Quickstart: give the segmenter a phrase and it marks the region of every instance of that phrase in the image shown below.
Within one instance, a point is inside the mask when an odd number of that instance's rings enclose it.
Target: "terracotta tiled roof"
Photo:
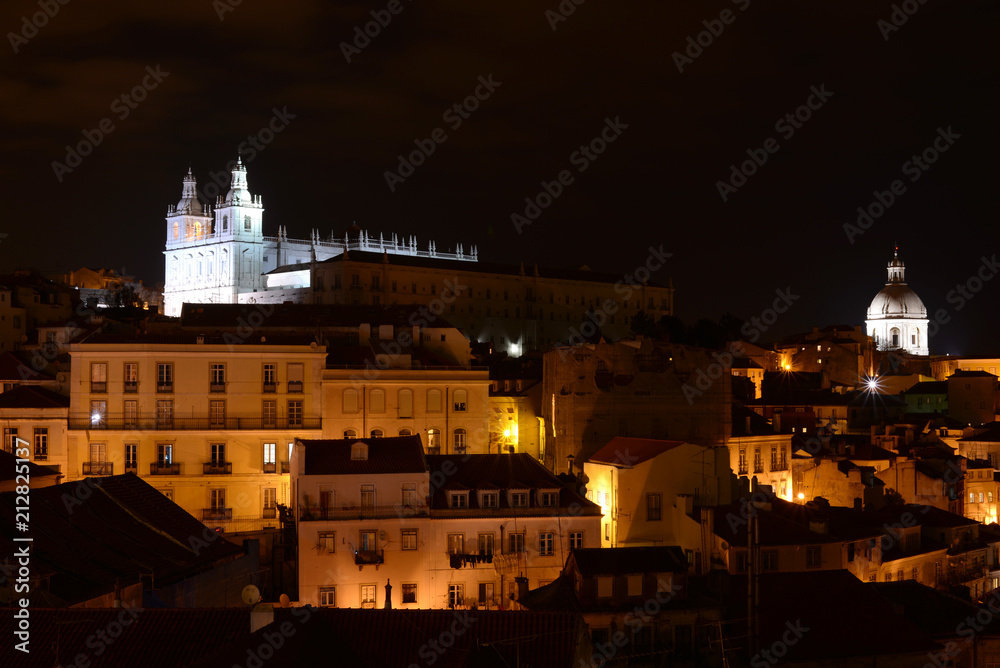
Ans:
[[[70,398],[42,387],[22,385],[0,394],[0,409],[9,408],[68,408],[70,404]]]
[[[677,546],[657,546],[651,547],[583,548],[573,550],[570,559],[574,560],[578,571],[584,576],[609,575],[616,575],[632,573],[651,573],[664,572],[685,573],[688,568],[688,563],[682,550]]]
[[[9,481],[16,480],[16,461],[17,457],[13,454],[0,449],[0,481]],[[29,479],[37,479],[47,477],[63,475],[58,470],[28,461],[28,467]]]
[[[116,579],[124,586],[137,582],[141,573],[153,572],[157,583],[169,584],[243,554],[243,550],[224,540],[211,540],[202,545],[192,545],[192,537],[202,539],[207,527],[132,473],[104,478],[93,478],[32,490],[30,507],[33,544],[32,561],[33,568],[54,573],[50,586],[52,593],[71,604],[113,591]],[[14,530],[16,494],[3,492],[0,496],[0,535],[9,541],[18,533]]]
[[[299,440],[305,447],[305,475],[358,475],[400,473],[426,473],[428,465],[424,457],[421,439],[419,435],[393,437],[349,439],[325,439]],[[352,459],[352,446],[358,442],[367,444],[367,459],[361,460]]]
[[[11,352],[7,351],[0,354],[0,381],[16,381],[21,382],[29,380],[44,380],[51,379],[51,376],[39,372],[32,368],[32,366]]]
[[[614,438],[588,459],[589,462],[614,465],[623,468],[630,468],[634,465],[647,461],[659,455],[674,449],[684,444],[684,441],[664,440],[624,437],[618,437]]]

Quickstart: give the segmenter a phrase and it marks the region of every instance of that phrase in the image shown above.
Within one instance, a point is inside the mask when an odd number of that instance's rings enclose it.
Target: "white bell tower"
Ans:
[[[224,199],[220,196],[217,200],[215,208],[215,227],[220,242],[228,257],[225,275],[220,278],[228,285],[232,285],[235,293],[232,302],[236,301],[235,294],[262,289],[263,255],[262,215],[263,209],[261,196],[252,196],[248,188],[246,168],[239,157],[231,173],[230,189]]]

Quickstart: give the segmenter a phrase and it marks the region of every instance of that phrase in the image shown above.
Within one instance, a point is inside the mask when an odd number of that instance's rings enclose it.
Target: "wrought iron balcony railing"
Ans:
[[[154,414],[125,415],[121,414],[109,414],[95,421],[92,415],[71,415],[68,421],[70,430],[130,430],[134,431],[157,430],[276,430],[299,429],[316,430],[322,427],[322,418],[294,416],[290,418],[258,417],[214,417],[207,415],[192,417],[167,417]]]
[[[87,462],[83,462],[83,475],[108,476],[113,475],[113,462],[101,461],[89,461]]]
[[[203,473],[216,475],[225,474],[232,474],[232,462],[206,462],[203,466]]]
[[[303,507],[300,514],[303,521],[345,520],[356,519],[385,519],[419,517],[427,517],[429,513],[429,505],[400,505],[387,506],[346,506],[334,508],[325,508],[314,506],[309,508]]]
[[[180,463],[157,463],[155,462],[150,464],[150,475],[180,475]]]
[[[208,508],[203,510],[203,520],[231,520],[233,512],[232,508]]]
[[[361,550],[355,552],[355,561],[356,565],[376,565],[384,563],[384,554],[382,550]]]

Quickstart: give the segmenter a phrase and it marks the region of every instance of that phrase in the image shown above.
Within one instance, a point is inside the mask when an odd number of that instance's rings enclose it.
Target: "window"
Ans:
[[[776,550],[761,551],[761,565],[762,571],[770,571],[778,569],[778,554]]]
[[[369,397],[370,400],[369,405],[369,411],[372,413],[385,413],[385,392],[381,389],[371,389]]]
[[[303,400],[288,400],[288,427],[302,427],[303,405]]]
[[[417,603],[417,583],[402,583],[402,603]]]
[[[441,405],[441,391],[437,389],[430,389],[427,393],[427,412],[439,412],[442,410]]]
[[[373,508],[375,505],[375,484],[363,484],[361,487],[361,504],[362,508]]]
[[[125,450],[124,455],[126,472],[130,471],[130,470],[134,472],[137,468],[137,459],[138,443],[126,443],[124,446]]]
[[[987,492],[987,502],[989,503],[993,503],[993,493],[994,492],[991,491]]]
[[[558,506],[559,500],[559,492],[541,492],[541,506],[546,507],[554,507]]]
[[[468,508],[468,492],[452,492],[450,495],[450,507],[456,509],[463,509]]]
[[[403,529],[401,533],[401,550],[417,550],[417,529]]]
[[[402,502],[404,506],[412,507],[420,505],[415,483],[402,483]]]
[[[276,409],[276,400],[264,400],[262,403],[262,426],[266,428],[272,428],[276,427],[277,420]]]
[[[276,513],[276,488],[263,488],[263,518],[274,518]]]
[[[336,547],[336,532],[319,532],[318,537],[318,549],[322,552],[328,553],[330,554],[335,553]]]
[[[336,586],[323,586],[319,588],[319,605],[322,607],[336,607]]]
[[[173,391],[173,363],[159,363],[157,366],[157,392],[166,392],[168,393]]]
[[[482,508],[498,508],[499,494],[498,492],[483,492],[482,495]]]
[[[413,394],[411,389],[401,389],[398,394],[398,418],[413,418]]]
[[[351,460],[356,461],[367,461],[368,457],[368,445],[363,442],[357,442],[352,444],[351,449]]]
[[[661,509],[662,497],[660,493],[650,493],[646,495],[647,499],[647,521],[657,521],[661,520]]]
[[[448,552],[451,554],[464,554],[464,534],[458,533],[451,533],[447,535],[448,547]]]
[[[91,363],[91,392],[102,393],[107,392],[107,363],[102,362],[98,363]]]
[[[583,547],[583,532],[570,532],[569,537],[569,545],[571,549],[578,549]]]
[[[361,608],[366,609],[374,609],[376,604],[376,584],[362,584],[360,587],[361,598],[360,596]]]
[[[249,215],[245,215],[244,218],[244,230],[247,231],[251,231],[251,218]]]
[[[225,488],[213,488],[209,490],[210,492],[210,509],[217,511],[226,509],[225,500]]]
[[[511,492],[510,495],[511,507],[527,507],[528,503],[528,496],[526,492]]]
[[[297,393],[303,391],[303,381],[304,377],[303,370],[303,364],[299,363],[289,363],[287,366],[287,391],[290,393]]]
[[[125,427],[135,427],[138,423],[138,404],[137,400],[125,400],[124,403],[123,419]]]
[[[911,579],[916,580],[918,579],[919,569],[915,565],[912,569],[911,574]]]
[[[453,398],[453,408],[454,412],[465,412],[467,409],[467,394],[466,390],[459,389],[454,391]]]
[[[344,438],[347,439],[356,439],[357,437],[357,433],[355,430],[349,429],[344,431]]]
[[[490,582],[483,583],[479,583],[478,589],[479,589],[478,605],[481,607],[488,607],[494,603],[494,591],[495,593],[494,583]]]
[[[626,579],[627,591],[626,595],[630,597],[642,596],[642,582],[643,578],[642,574],[627,574]]]
[[[377,551],[376,535],[376,531],[362,531],[360,534],[360,545],[361,551],[372,552]]]
[[[328,517],[327,512],[335,506],[335,490],[333,486],[329,485],[321,485],[319,491],[319,502],[322,513],[321,517],[325,518]]]
[[[754,472],[759,473],[763,472],[763,469],[761,455],[761,448],[757,447],[754,452]]]
[[[375,428],[377,429],[372,429],[370,434],[372,439],[373,438],[380,438],[384,436],[384,430],[380,429]]]
[[[91,400],[90,405],[91,426],[95,427],[102,426],[106,426],[107,414],[107,401],[102,399],[103,400]]]
[[[172,444],[166,444],[162,443],[157,445],[157,463],[162,466],[169,466],[172,462]]]
[[[408,436],[412,435],[412,433],[410,429],[405,428],[399,430],[399,436]]]
[[[984,501],[984,494],[983,492],[979,492],[978,495],[978,501],[979,503],[983,503]]]
[[[17,448],[16,442],[17,438],[18,430],[17,428],[4,428],[4,442],[3,446],[5,450],[10,453],[14,453]]]
[[[455,454],[465,454],[466,450],[466,439],[467,433],[465,429],[460,428],[454,430],[454,450]]]
[[[740,474],[745,474],[748,472],[747,465],[747,457],[745,448],[740,448],[739,453],[739,461],[738,465]]]
[[[34,428],[34,458],[37,460],[43,460],[47,459],[47,452],[48,428]]]
[[[822,563],[821,548],[820,546],[808,546],[806,556],[806,568],[820,568]]]
[[[493,554],[494,548],[495,535],[492,533],[480,533],[478,536],[478,554]]]
[[[263,366],[263,385],[262,392],[275,392],[277,383],[276,378],[276,364],[270,363],[265,363]]]
[[[342,412],[347,413],[358,413],[358,390],[351,388],[343,390]]]
[[[540,532],[539,537],[539,554],[542,556],[550,556],[554,554],[553,549],[553,532]]]
[[[448,605],[453,608],[464,605],[464,584],[450,584],[448,588]]]
[[[611,598],[613,595],[613,583],[614,581],[612,576],[596,576],[597,586],[597,598]]]
[[[276,472],[276,443],[263,443],[263,469],[265,473],[272,473]]]
[[[226,373],[225,364],[221,363],[212,363],[210,366],[210,392],[225,392]]]
[[[428,445],[428,454],[438,454],[440,449],[440,429],[432,428],[427,431],[428,439],[427,441]]]
[[[970,504],[975,503],[975,494],[974,492],[970,492],[969,495],[969,502]]]
[[[161,399],[156,402],[156,427],[169,427],[173,426],[174,416],[174,402],[169,399]]]
[[[213,443],[211,446],[211,462],[213,466],[222,466],[226,461],[225,453],[226,447],[224,443]]]
[[[508,535],[509,543],[509,553],[517,553],[524,552],[524,533],[511,533]]]
[[[210,400],[210,414],[209,419],[211,427],[217,428],[225,426],[225,400]]]

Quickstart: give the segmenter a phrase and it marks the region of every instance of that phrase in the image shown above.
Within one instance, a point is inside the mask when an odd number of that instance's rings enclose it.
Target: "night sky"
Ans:
[[[898,241],[909,281],[932,313],[944,308],[948,321],[930,341],[931,353],[1000,354],[994,333],[999,325],[1000,279],[985,281],[969,300],[954,292],[997,253],[996,3],[908,0],[895,11],[891,2],[613,2],[601,0],[550,2],[459,3],[429,0],[359,3],[182,0],[168,3],[70,1],[36,31],[21,20],[40,11],[36,2],[13,0],[0,10],[6,45],[0,72],[5,220],[0,265],[62,272],[83,266],[124,268],[151,284],[162,280],[166,205],[178,202],[183,174],[191,164],[202,190],[251,134],[285,123],[260,149],[244,145],[250,190],[264,197],[265,235],[285,224],[291,237],[308,238],[310,228],[341,233],[353,220],[369,230],[437,240],[439,250],[477,243],[482,260],[588,267],[625,274],[646,261],[650,245],[674,254],[656,280],[674,279],[677,315],[690,324],[702,317],[760,315],[786,287],[799,298],[766,334],[784,335],[826,324],[863,324],[866,306],[885,281],[885,265]],[[519,233],[511,219],[563,172],[568,186]],[[433,152],[404,180],[387,184],[386,172],[438,130]],[[850,239],[845,227],[898,179],[897,194],[881,216]],[[717,182],[732,181],[731,166],[749,159],[748,152],[768,159],[723,199]],[[84,131],[101,140],[70,172],[66,146],[85,142]],[[947,146],[926,169],[906,163],[932,145]],[[575,153],[603,133],[612,139],[600,154]],[[120,99],[145,80],[141,103]],[[474,112],[453,111],[479,89]],[[375,37],[354,41],[366,24]]]

